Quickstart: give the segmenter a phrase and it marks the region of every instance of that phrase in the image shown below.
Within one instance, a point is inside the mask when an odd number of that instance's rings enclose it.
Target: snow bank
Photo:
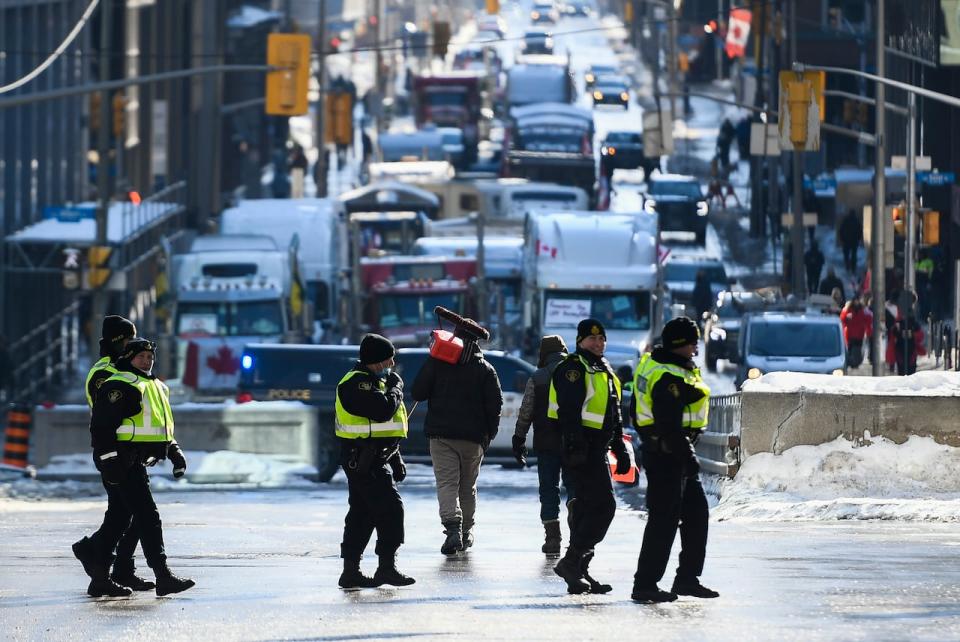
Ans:
[[[838,376],[785,372],[774,372],[763,375],[757,379],[744,382],[742,390],[746,392],[779,393],[800,391],[827,394],[861,395],[922,396],[960,396],[960,372],[946,371],[923,371],[907,377],[892,377]]]
[[[841,438],[823,445],[791,447],[781,455],[763,453],[748,457],[734,480],[725,483],[721,491],[722,498],[714,511],[715,519],[799,520],[880,519],[915,521],[960,521],[960,449],[938,444],[931,438],[913,436],[900,446],[882,437],[868,438],[862,446]]]

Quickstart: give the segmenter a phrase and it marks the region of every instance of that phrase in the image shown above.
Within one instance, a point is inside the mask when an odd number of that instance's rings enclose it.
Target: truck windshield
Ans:
[[[400,294],[388,294],[379,296],[380,326],[385,329],[406,326],[429,326],[435,323],[433,312],[434,307],[439,305],[454,311],[463,309],[463,295],[459,293],[440,293],[432,294],[425,293],[416,295]]]
[[[458,107],[464,105],[466,98],[466,94],[460,90],[456,92],[428,92],[426,95],[426,103],[432,107],[443,106],[454,106]]]
[[[750,324],[750,338],[748,354],[759,356],[804,357],[834,357],[842,354],[840,332],[839,327],[833,324],[796,322],[774,323],[761,322]]]
[[[282,334],[283,328],[282,302],[278,300],[264,301],[234,302],[183,302],[178,305],[178,335],[186,337],[195,336],[269,336]]]
[[[678,181],[653,181],[650,190],[650,194],[654,196],[659,195],[672,195],[698,199],[703,197],[699,186],[696,182]]]
[[[585,292],[550,292],[546,295],[543,326],[575,328],[579,322],[585,318],[591,317],[601,321],[607,330],[646,330],[650,328],[650,298],[648,292],[607,292],[603,293]]]
[[[723,265],[697,264],[691,264],[667,262],[664,268],[664,279],[668,281],[677,281],[692,282],[696,280],[698,271],[704,271],[710,283],[727,283],[727,276]]]

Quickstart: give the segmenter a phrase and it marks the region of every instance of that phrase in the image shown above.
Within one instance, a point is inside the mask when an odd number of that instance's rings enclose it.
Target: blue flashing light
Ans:
[[[248,370],[252,368],[253,364],[253,357],[247,354],[243,354],[241,361],[241,365],[244,370]]]

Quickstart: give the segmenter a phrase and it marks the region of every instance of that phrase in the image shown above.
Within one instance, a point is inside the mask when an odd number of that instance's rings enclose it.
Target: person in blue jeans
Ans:
[[[550,382],[554,370],[567,354],[567,349],[562,337],[555,335],[543,336],[540,342],[538,368],[528,380],[521,405],[512,442],[514,456],[521,465],[525,465],[527,452],[525,443],[529,428],[533,426],[533,448],[537,456],[539,485],[540,517],[545,529],[545,540],[541,550],[549,557],[559,557],[561,550],[562,538],[559,519],[560,507],[560,487],[561,477],[569,498],[571,494],[569,482],[561,467],[562,446],[560,432],[547,415]]]

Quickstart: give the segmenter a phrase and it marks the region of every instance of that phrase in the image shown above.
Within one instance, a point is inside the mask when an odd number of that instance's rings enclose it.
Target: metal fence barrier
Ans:
[[[79,341],[79,301],[75,301],[52,318],[10,344],[9,352],[14,365],[9,400],[32,403],[36,400],[37,395],[65,382],[75,373],[78,367]]]
[[[711,473],[733,478],[740,468],[740,437],[741,393],[711,396],[707,430],[702,434],[696,445],[696,452],[702,469]]]

